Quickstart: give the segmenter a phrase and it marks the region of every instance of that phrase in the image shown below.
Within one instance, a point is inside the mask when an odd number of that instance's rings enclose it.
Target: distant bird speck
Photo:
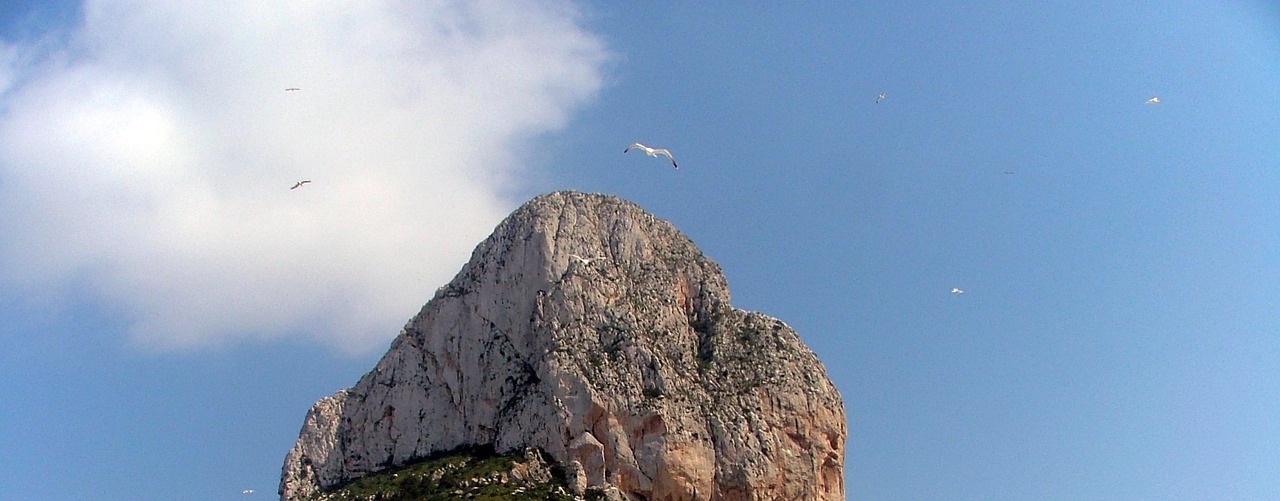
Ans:
[[[637,142],[628,146],[624,151],[625,154],[631,149],[637,149],[642,151],[649,156],[654,157],[661,155],[667,156],[671,162],[674,168],[678,168],[677,164],[669,150],[662,148],[652,148]]]
[[[242,494],[253,494],[255,491],[252,489],[244,489],[246,490],[242,491]]]
[[[1161,102],[1159,98],[1155,96],[1152,97],[1146,101],[1146,104],[1151,105],[1158,104]]]
[[[302,187],[302,186],[311,182],[310,180],[301,180],[296,183],[289,189],[293,190]]]
[[[950,292],[956,295],[959,295],[964,293],[964,291],[958,288],[953,288]]]
[[[882,92],[877,95],[875,102],[879,103],[885,99],[886,95],[886,93]]]
[[[292,92],[299,91],[300,89],[295,87],[285,88],[286,93],[287,92]]]

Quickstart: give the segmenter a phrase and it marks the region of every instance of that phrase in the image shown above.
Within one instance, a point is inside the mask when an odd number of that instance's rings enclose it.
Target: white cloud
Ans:
[[[352,352],[380,349],[431,294],[457,271],[472,249],[514,205],[522,167],[513,153],[537,135],[564,126],[569,115],[598,92],[606,53],[601,41],[579,24],[571,6],[560,3],[517,1],[262,2],[257,0],[192,2],[153,1],[86,1],[84,21],[65,48],[19,70],[13,50],[4,52],[4,82],[14,82],[0,101],[0,271],[6,293],[65,300],[77,287],[133,320],[129,335],[145,346],[162,350],[193,350],[251,338],[310,337]],[[297,191],[288,188],[300,178],[314,181]]]

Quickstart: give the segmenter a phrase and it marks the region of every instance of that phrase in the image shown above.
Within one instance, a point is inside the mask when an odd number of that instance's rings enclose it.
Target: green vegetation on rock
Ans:
[[[568,489],[560,472],[552,472],[537,450],[496,456],[490,448],[467,448],[416,461],[400,467],[383,470],[321,492],[309,497],[308,501],[383,501],[524,500],[572,501],[576,498]]]

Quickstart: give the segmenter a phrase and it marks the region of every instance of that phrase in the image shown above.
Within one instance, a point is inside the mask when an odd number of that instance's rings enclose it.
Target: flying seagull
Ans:
[[[603,256],[589,258],[585,258],[574,254],[570,254],[569,257],[573,259],[583,263],[583,265],[588,266],[590,265],[592,261],[607,259]]]
[[[1152,97],[1146,101],[1146,104],[1152,105],[1154,104],[1158,104],[1160,103],[1160,99],[1158,97],[1154,96]]]
[[[300,89],[295,87],[291,87],[285,89],[286,92],[290,92],[299,91]]]
[[[631,149],[637,149],[642,151],[652,157],[656,157],[663,154],[669,158],[673,166],[678,169],[678,166],[669,150],[662,148],[652,148],[637,142],[628,146],[624,151],[625,154]]]
[[[255,491],[252,489],[244,489],[246,490],[242,491],[242,494],[253,494]]]
[[[309,180],[301,180],[296,183],[289,189],[293,190],[301,187],[306,184],[312,182]]]
[[[958,288],[953,288],[951,291],[951,293],[958,295],[962,294],[965,292],[964,291]]]
[[[886,93],[882,92],[877,95],[875,103],[879,103],[885,99],[886,95]]]

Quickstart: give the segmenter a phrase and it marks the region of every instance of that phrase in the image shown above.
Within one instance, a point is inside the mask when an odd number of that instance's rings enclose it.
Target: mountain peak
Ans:
[[[845,416],[841,398],[818,359],[785,323],[764,315],[733,309],[722,270],[671,224],[618,197],[564,191],[537,196],[513,212],[477,247],[467,265],[408,323],[376,367],[351,388],[321,400],[309,412],[297,442],[286,458],[280,488],[282,499],[302,499],[357,478],[460,447],[485,446],[501,453],[532,448],[542,451],[573,477],[564,479],[577,491],[596,490],[616,499],[844,499],[843,474]]]

